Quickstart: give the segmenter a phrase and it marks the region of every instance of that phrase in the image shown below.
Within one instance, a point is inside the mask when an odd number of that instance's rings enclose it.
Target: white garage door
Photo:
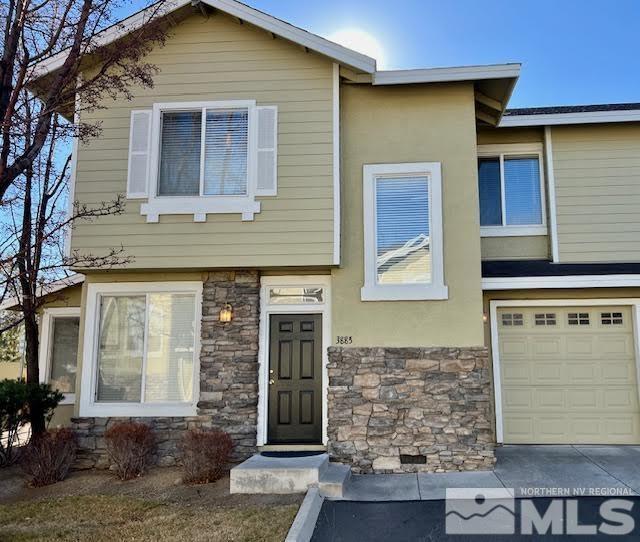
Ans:
[[[501,373],[504,443],[575,444],[640,444],[640,411],[638,397],[632,315],[629,307],[598,307],[566,307],[500,308],[497,312]]]

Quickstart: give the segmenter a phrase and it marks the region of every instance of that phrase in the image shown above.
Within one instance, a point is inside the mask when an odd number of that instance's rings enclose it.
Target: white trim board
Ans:
[[[638,390],[640,394],[640,298],[612,298],[608,299],[543,299],[529,300],[525,299],[517,300],[490,300],[491,352],[496,422],[496,440],[498,444],[504,444],[504,424],[502,404],[501,373],[497,311],[500,307],[521,307],[525,308],[551,306],[563,307],[580,306],[631,306],[634,323],[634,343],[636,355],[636,375],[638,382]]]
[[[581,275],[514,277],[487,277],[482,279],[482,289],[486,291],[499,290],[529,289],[592,288],[635,287],[640,287],[640,274],[630,275]]]
[[[376,69],[376,60],[283,21],[235,0],[199,0],[205,4],[280,37],[289,40],[317,53],[327,56],[347,66],[369,73],[374,73]],[[191,5],[193,0],[171,0],[159,7],[155,4],[124,19],[100,32],[92,43],[93,48],[103,46],[113,42],[147,23],[150,19],[165,16],[181,8]],[[67,55],[66,51],[62,51],[39,63],[36,67],[38,79],[62,67]]]
[[[333,67],[333,93],[332,112],[333,134],[333,206],[334,228],[334,241],[333,264],[340,265],[341,261],[341,183],[340,172],[341,166],[340,143],[340,65],[334,62]]]
[[[376,71],[373,78],[373,85],[389,85],[444,82],[512,78],[518,78],[520,74],[521,64],[517,63],[504,64],[469,66],[400,70]]]
[[[327,429],[328,425],[328,349],[331,343],[331,275],[293,275],[291,276],[261,276],[260,301],[259,353],[258,404],[257,429],[257,446],[265,446],[268,441],[269,350],[269,315],[274,314],[322,314],[322,444],[326,445],[328,441]],[[309,287],[316,286],[324,288],[324,303],[287,305],[270,305],[268,301],[269,288],[287,286],[304,286]]]
[[[562,125],[632,122],[640,122],[640,110],[621,110],[619,111],[598,111],[592,112],[558,113],[503,116],[501,121],[498,127],[514,127],[537,126]]]
[[[546,126],[544,130],[544,142],[545,154],[544,158],[546,169],[546,174],[548,190],[548,205],[552,261],[557,264],[560,260],[559,255],[558,227],[557,226],[557,206],[555,182],[555,177],[553,159],[553,151],[552,132],[550,127]]]
[[[76,317],[80,320],[81,312],[81,307],[61,307],[57,308],[48,308],[44,309],[41,323],[40,324],[40,342],[38,355],[39,373],[39,378],[41,383],[48,383],[50,379],[51,363],[53,325],[55,318],[68,317]],[[60,404],[75,404],[76,393],[65,393],[63,399]],[[79,372],[76,372],[76,391],[79,385]]]
[[[113,416],[132,417],[167,416],[171,417],[196,416],[199,397],[202,300],[203,283],[199,281],[145,282],[99,283],[88,284],[84,320],[84,343],[82,349],[82,356],[81,380],[79,404],[79,415],[83,417],[108,417]],[[195,294],[195,329],[193,389],[192,402],[126,403],[114,403],[98,402],[94,400],[96,393],[98,336],[100,313],[100,295],[145,295],[151,293],[190,293]],[[146,358],[147,339],[145,331],[144,349]],[[143,365],[142,375],[146,374]]]

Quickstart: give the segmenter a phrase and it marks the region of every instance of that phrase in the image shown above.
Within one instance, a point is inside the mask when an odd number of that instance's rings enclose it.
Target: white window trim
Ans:
[[[271,314],[322,314],[322,442],[325,446],[328,442],[328,349],[331,345],[331,275],[309,275],[307,276],[265,276],[261,278],[260,301],[259,348],[258,412],[257,431],[257,446],[267,445],[268,439],[268,406],[269,384],[269,322]],[[323,303],[283,305],[269,303],[269,289],[275,288],[300,287],[323,287]]]
[[[55,318],[68,317],[75,317],[80,318],[81,312],[80,307],[61,307],[59,308],[48,308],[44,310],[41,323],[40,334],[39,359],[39,377],[41,383],[50,383],[51,362],[51,358],[53,343],[53,326]],[[60,405],[75,404],[76,393],[65,393]],[[79,385],[79,372],[76,372],[76,390]]]
[[[543,236],[548,234],[547,219],[544,162],[543,145],[537,144],[518,144],[478,145],[478,158],[498,158],[500,162],[500,169],[502,226],[480,226],[481,237],[535,236]],[[504,164],[505,157],[522,155],[538,157],[542,224],[538,225],[506,225],[506,210]]]
[[[87,289],[87,297],[85,313],[83,356],[79,406],[80,416],[94,417],[117,416],[129,417],[166,416],[193,416],[197,414],[197,405],[199,398],[200,334],[202,310],[202,282],[190,281],[192,282],[170,282],[104,283],[88,284]],[[188,402],[140,403],[111,403],[95,401],[97,374],[97,358],[100,311],[100,297],[104,295],[144,295],[150,293],[166,293],[170,294],[187,293],[195,293],[195,336],[194,355],[193,400]]]
[[[434,300],[448,300],[448,289],[444,282],[443,237],[442,218],[442,197],[441,164],[437,162],[419,163],[381,164],[364,165],[363,170],[364,248],[364,273],[365,283],[361,290],[361,301]],[[377,178],[415,175],[428,176],[429,202],[431,268],[431,283],[427,284],[385,285],[377,283],[376,252],[376,194],[375,190]]]
[[[501,366],[499,342],[498,317],[498,309],[504,307],[526,308],[552,306],[557,307],[625,306],[631,307],[634,343],[636,378],[640,400],[640,298],[605,298],[601,299],[553,299],[533,300],[529,299],[509,300],[490,300],[490,322],[491,328],[490,332],[494,397],[496,424],[496,441],[499,445],[504,443],[504,427],[501,379]]]
[[[147,222],[159,222],[159,215],[168,214],[194,214],[194,222],[205,222],[207,213],[241,213],[243,221],[252,221],[255,213],[260,213],[260,202],[256,201],[257,173],[257,154],[258,140],[256,100],[231,100],[223,101],[156,103],[152,105],[151,142],[148,202],[141,204],[140,213],[147,216]],[[235,109],[248,109],[247,195],[238,196],[210,195],[194,196],[157,196],[161,138],[161,116],[164,111],[219,109]]]

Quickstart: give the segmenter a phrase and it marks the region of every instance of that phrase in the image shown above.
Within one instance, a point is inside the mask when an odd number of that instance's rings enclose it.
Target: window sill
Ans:
[[[361,301],[410,301],[433,300],[448,300],[448,287],[443,285],[429,285],[425,286],[419,285],[388,285],[384,286],[378,285],[373,286],[369,285],[361,288]]]
[[[65,394],[64,394],[63,398],[59,404],[60,405],[74,405],[75,403],[76,397],[75,393],[67,393]]]
[[[173,197],[149,198],[148,202],[141,204],[140,215],[147,215],[147,223],[158,223],[160,215],[193,214],[193,222],[206,222],[206,214],[242,214],[242,221],[250,221],[254,220],[254,214],[259,213],[261,208],[260,203],[251,196],[206,196],[202,197]]]
[[[130,403],[126,404],[122,403],[86,403],[80,405],[80,417],[185,417],[197,415],[197,409],[195,404],[191,403],[174,403],[142,404]]]
[[[481,237],[504,237],[527,236],[544,236],[548,235],[548,230],[546,226],[481,226],[480,231]]]

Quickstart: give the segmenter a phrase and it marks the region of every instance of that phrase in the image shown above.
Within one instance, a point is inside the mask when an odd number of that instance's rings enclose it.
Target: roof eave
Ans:
[[[512,78],[517,79],[520,74],[521,64],[500,64],[496,65],[472,66],[403,70],[375,71],[373,78],[373,85],[392,85],[449,82]]]
[[[568,113],[557,113],[526,115],[505,115],[502,119],[498,127],[522,127],[585,124],[613,123],[632,122],[640,122],[640,110],[625,110],[623,111],[606,111],[590,112]]]

